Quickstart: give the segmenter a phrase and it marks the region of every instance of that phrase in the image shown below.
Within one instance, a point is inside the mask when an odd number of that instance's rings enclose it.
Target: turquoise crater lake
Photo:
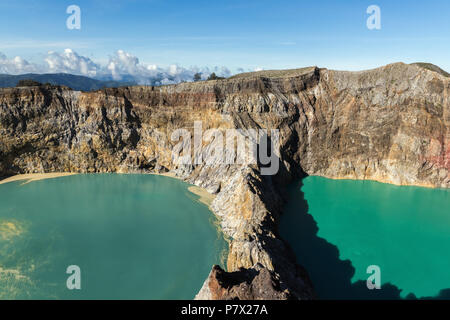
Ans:
[[[198,201],[198,197],[188,191],[189,185],[179,180],[160,176],[144,175],[94,174],[90,175],[80,175],[37,181],[26,184],[22,182],[12,182],[0,185],[0,299],[192,299],[201,287],[213,264],[219,264],[226,245],[216,226],[213,215],[206,206]],[[68,290],[65,283],[70,275],[65,273],[69,265],[78,265],[81,270],[81,290]]]
[[[326,299],[376,299],[433,298],[450,299],[450,190],[397,186],[368,181],[332,180],[319,177],[307,177],[302,181],[293,185],[289,191],[290,198],[281,221],[280,230],[281,234],[289,243],[295,252],[299,263],[307,269],[311,277],[319,297]],[[368,290],[366,284],[367,277],[367,266],[376,265],[381,268],[381,290]]]

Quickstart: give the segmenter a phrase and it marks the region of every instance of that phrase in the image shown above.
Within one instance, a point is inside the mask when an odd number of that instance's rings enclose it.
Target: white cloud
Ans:
[[[141,63],[139,59],[135,56],[122,50],[118,50],[113,56],[111,56],[106,68],[103,73],[103,77],[109,75],[116,80],[127,79],[131,77],[137,82],[141,84],[154,84],[158,85],[171,84],[187,81],[191,81],[196,73],[201,73],[203,79],[206,79],[210,73],[214,72],[218,75],[227,77],[232,74],[230,70],[224,67],[217,67],[211,68],[205,67],[201,68],[195,67],[185,68],[175,64],[170,65],[167,67],[161,67],[154,64]]]
[[[187,68],[174,64],[167,67],[162,67],[155,64],[149,64],[140,62],[139,58],[120,49],[111,56],[106,64],[97,63],[87,57],[80,55],[71,49],[66,49],[62,52],[49,51],[43,60],[42,64],[30,63],[19,56],[9,60],[4,54],[0,53],[0,73],[15,74],[20,74],[32,72],[41,73],[68,73],[87,76],[100,79],[108,79],[134,81],[140,84],[149,84],[153,85],[170,84],[186,81],[191,81],[196,73],[202,74],[202,79],[206,79],[213,71],[219,76],[227,77],[233,74],[227,67],[191,67]]]
[[[139,59],[136,57],[122,50],[118,50],[115,55],[111,57],[109,62],[107,68],[111,73],[114,79],[119,80],[121,79],[121,74],[126,74],[135,75],[139,74]]]
[[[1,53],[0,54],[0,73],[9,74],[14,74],[27,73],[38,72],[40,71],[39,67],[35,65],[30,63],[26,60],[18,56],[14,58],[10,59],[5,55]]]
[[[53,51],[49,51],[45,60],[48,66],[48,73],[54,73],[58,72],[80,74],[86,76],[95,77],[100,68],[100,66],[95,63],[90,59],[86,57],[79,55],[71,49],[65,49],[63,53],[58,53]]]

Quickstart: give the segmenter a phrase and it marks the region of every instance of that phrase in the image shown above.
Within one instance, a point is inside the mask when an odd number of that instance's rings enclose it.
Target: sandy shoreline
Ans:
[[[188,187],[188,191],[198,196],[200,196],[199,197],[198,201],[204,204],[209,207],[214,199],[215,199],[215,195],[214,195],[210,193],[205,189],[194,185]],[[176,176],[176,174],[172,172],[161,173],[157,173],[151,172],[149,173],[144,173],[146,174],[163,176],[173,178],[178,180],[185,181],[184,180]],[[121,174],[130,174],[128,173],[118,173]]]
[[[26,184],[35,181],[70,176],[78,174],[79,173],[38,173],[34,174],[22,174],[9,177],[0,181],[0,185],[12,182],[20,181],[24,181],[23,184]],[[214,199],[216,197],[204,189],[196,186],[191,186],[187,188],[190,192],[200,197],[198,200],[209,207]],[[165,173],[148,173],[154,175],[158,175],[172,178],[179,179],[175,174],[171,172]],[[122,172],[118,174],[123,174]]]
[[[191,186],[187,188],[190,192],[200,197],[198,200],[200,202],[210,207],[211,204],[215,197],[213,194],[209,193],[206,189],[195,186]]]
[[[12,182],[19,181],[24,181],[23,185],[24,184],[30,183],[30,182],[42,180],[68,176],[74,175],[77,173],[38,173],[34,174],[23,174],[12,176],[10,177],[0,181],[0,185]]]
[[[188,191],[200,197],[198,201],[210,207],[211,204],[215,197],[216,196],[210,193],[205,189],[194,185],[188,187]],[[149,173],[152,174],[157,175],[164,176],[177,179],[180,180],[184,181],[178,177],[172,172],[169,172],[165,173]]]

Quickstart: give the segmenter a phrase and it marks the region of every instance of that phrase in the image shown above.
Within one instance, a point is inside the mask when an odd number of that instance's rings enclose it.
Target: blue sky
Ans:
[[[165,66],[176,64],[186,67],[195,66],[226,66],[232,70],[261,68],[268,69],[290,68],[314,65],[341,70],[361,70],[399,61],[410,62],[423,61],[432,62],[450,71],[450,0],[419,1],[415,0],[370,0],[318,0],[314,1],[258,0],[195,1],[167,0],[75,0],[68,1],[28,0],[8,1],[0,0],[0,51],[10,59],[18,55],[31,63],[41,63],[49,50],[60,52],[67,48],[98,63],[107,64],[111,56],[119,49],[139,58],[140,62]],[[66,25],[66,8],[73,3],[81,8],[81,30],[67,30]],[[366,27],[367,7],[374,4],[381,8],[381,30],[370,30]]]

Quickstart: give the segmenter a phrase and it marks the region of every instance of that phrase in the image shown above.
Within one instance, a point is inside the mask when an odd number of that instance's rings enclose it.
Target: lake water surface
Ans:
[[[319,297],[330,299],[396,299],[414,296],[418,298],[427,297],[450,298],[450,227],[450,190],[421,188],[417,187],[402,187],[368,181],[332,180],[319,177],[308,177],[302,181],[293,185],[290,190],[290,199],[281,222],[281,234],[290,244],[296,253],[298,262],[307,268]],[[369,291],[366,286],[367,274],[367,266],[376,265],[381,268],[381,276],[382,290]]]
[[[192,299],[201,287],[213,264],[219,264],[226,245],[216,228],[213,215],[204,204],[197,202],[198,197],[188,191],[188,184],[168,177],[145,175],[98,174],[94,175],[81,175],[37,181],[26,184],[15,182],[0,185],[0,299]],[[66,281],[70,274],[65,274],[69,265],[78,265],[81,270],[81,290],[67,290]]]

